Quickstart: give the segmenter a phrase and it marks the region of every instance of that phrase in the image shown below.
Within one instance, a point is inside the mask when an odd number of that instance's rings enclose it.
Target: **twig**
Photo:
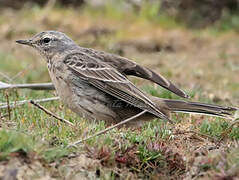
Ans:
[[[126,123],[133,120],[134,119],[142,115],[148,111],[146,110],[143,111],[125,120],[120,122],[105,129],[96,133],[91,136],[85,138],[81,140],[75,142],[67,146],[68,147],[75,147],[79,144],[94,137],[98,136],[107,132]]]
[[[26,88],[36,90],[54,90],[55,88],[53,84],[51,83],[40,83],[24,84],[11,84],[0,82],[0,90],[4,89],[17,88]]]
[[[39,104],[38,104],[32,100],[30,100],[31,105],[32,104],[43,111],[47,114],[55,118],[55,119],[59,119],[58,120],[71,126],[74,126],[74,124],[69,121],[58,116],[57,116],[45,108]]]
[[[225,137],[232,131],[233,126],[239,123],[239,118],[238,118],[234,120],[231,124],[226,130],[222,132],[221,136],[222,136],[218,142],[219,145]]]
[[[203,137],[203,136],[208,138],[209,139],[214,140],[212,141],[216,141],[216,139],[208,135],[204,134],[191,130],[187,131],[181,131],[173,133],[173,135],[183,134],[187,134],[190,133],[198,135]]]
[[[9,106],[10,108],[14,108],[16,107],[30,102],[30,100],[21,100],[23,101],[9,102]],[[49,98],[39,99],[33,100],[38,103],[42,102],[46,102],[55,100],[59,100],[59,97],[53,97]],[[8,107],[7,103],[0,103],[0,109],[4,109],[8,108]]]
[[[11,78],[4,74],[5,73],[0,72],[0,76],[1,76],[8,80],[9,81],[11,81]]]
[[[31,69],[32,69],[33,65],[31,64],[30,64],[27,66],[22,70],[12,77],[11,76],[11,81],[9,82],[12,82],[20,76],[25,73]]]
[[[11,107],[10,109],[9,99],[8,92],[6,92],[7,105],[8,115],[10,121],[11,119]]]

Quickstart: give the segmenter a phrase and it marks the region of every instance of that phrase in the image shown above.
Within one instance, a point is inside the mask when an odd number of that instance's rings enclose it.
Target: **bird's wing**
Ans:
[[[104,52],[86,48],[82,48],[82,50],[86,52],[91,54],[91,56],[95,57],[108,64],[109,64],[115,68],[120,72],[125,74],[126,75],[131,75],[139,77],[145,79],[149,80],[163,87],[181,97],[188,98],[190,97],[184,92],[184,91],[180,89],[174,84],[170,81],[163,77],[162,75],[158,74],[147,68],[139,65],[134,62],[122,57],[107,53]]]
[[[130,104],[141,109],[146,110],[160,118],[168,120],[168,117],[162,113],[148,97],[133,84],[122,74],[112,67],[105,63],[100,61],[84,52],[79,52],[70,54],[65,57],[63,62],[67,65],[70,70],[82,79],[87,81],[89,83],[102,91]]]
[[[181,97],[185,98],[189,98],[189,97],[184,91],[180,89],[174,84],[170,81],[165,78],[161,75],[156,73],[149,69],[141,66],[135,63],[132,65],[126,66],[123,70],[123,72],[127,75],[132,75],[146,79],[151,81],[163,87]]]

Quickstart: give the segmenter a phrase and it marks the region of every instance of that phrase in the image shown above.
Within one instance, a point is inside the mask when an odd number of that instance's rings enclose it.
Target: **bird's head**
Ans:
[[[63,33],[55,31],[45,31],[38,34],[37,34],[31,38],[26,40],[17,40],[16,42],[20,44],[27,45],[33,47],[39,51],[46,59],[51,59],[55,54],[60,53],[66,50],[69,50],[75,47],[76,45],[73,40],[72,40]]]

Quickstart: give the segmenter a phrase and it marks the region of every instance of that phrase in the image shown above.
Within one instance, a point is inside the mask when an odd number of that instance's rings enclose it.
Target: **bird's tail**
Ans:
[[[207,104],[206,103],[190,102],[179,100],[161,99],[157,101],[156,102],[156,103],[159,102],[162,104],[162,100],[165,107],[167,107],[169,111],[174,112],[193,113],[198,114],[202,114],[206,115],[213,116],[221,117],[229,119],[234,119],[239,117],[239,109],[234,107],[229,107],[217,105]]]

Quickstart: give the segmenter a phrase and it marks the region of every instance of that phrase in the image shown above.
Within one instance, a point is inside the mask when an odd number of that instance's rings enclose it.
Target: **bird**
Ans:
[[[46,61],[50,77],[61,100],[74,112],[78,114],[82,117],[90,121],[98,121],[102,120],[109,124],[116,124],[143,111],[147,112],[127,124],[130,126],[136,126],[140,125],[144,122],[157,118],[165,120],[172,123],[171,117],[171,113],[177,112],[192,113],[197,113],[206,115],[232,119],[238,109],[234,107],[216,105],[197,102],[193,102],[186,100],[181,100],[165,99],[149,95],[134,85],[128,78],[128,76],[136,76],[153,82],[183,98],[188,99],[189,97],[184,91],[180,89],[174,84],[161,75],[126,58],[113,54],[89,48],[82,47],[77,44],[65,34],[61,32],[51,30],[41,32],[26,40],[16,40],[17,43],[32,47],[38,51]]]

